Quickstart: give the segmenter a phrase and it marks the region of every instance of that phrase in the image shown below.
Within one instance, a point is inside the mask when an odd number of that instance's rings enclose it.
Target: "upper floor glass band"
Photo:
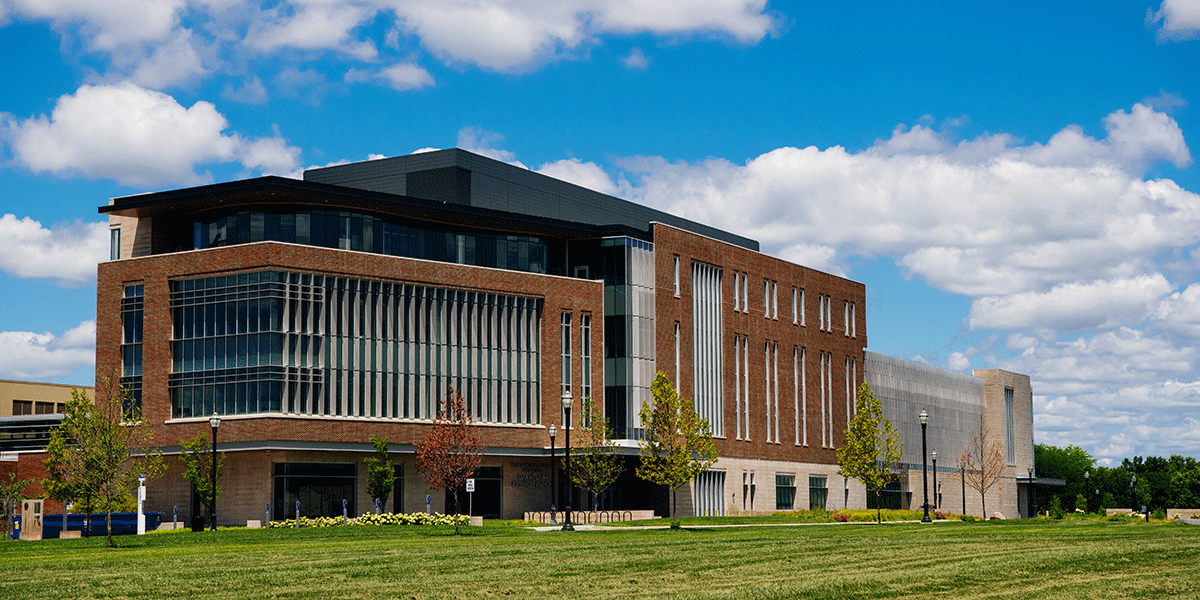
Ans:
[[[267,241],[276,241],[462,264],[545,274],[547,270],[547,246],[545,241],[537,237],[444,229],[439,229],[431,225],[422,226],[358,212],[315,210],[299,210],[292,212],[245,211],[204,217],[191,223],[191,240],[193,249],[200,249]]]

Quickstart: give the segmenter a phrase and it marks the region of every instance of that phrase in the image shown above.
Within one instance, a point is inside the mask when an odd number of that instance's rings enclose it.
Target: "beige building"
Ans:
[[[0,417],[45,414],[61,414],[71,397],[71,390],[77,388],[85,389],[90,397],[93,391],[93,386],[75,386],[71,385],[10,380],[0,380]]]

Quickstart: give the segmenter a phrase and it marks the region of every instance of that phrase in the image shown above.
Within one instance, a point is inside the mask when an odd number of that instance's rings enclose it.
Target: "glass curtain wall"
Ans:
[[[605,318],[605,411],[617,438],[640,439],[642,430],[638,414],[642,405],[651,400],[650,387],[655,369],[654,247],[651,243],[627,237],[605,238],[601,243],[605,277],[604,296]]]
[[[540,412],[540,299],[381,281],[293,272],[265,271],[171,282],[174,330],[171,388],[174,418],[222,414],[280,413],[389,418],[432,419],[451,385],[466,399],[472,418],[481,422],[536,423]]]

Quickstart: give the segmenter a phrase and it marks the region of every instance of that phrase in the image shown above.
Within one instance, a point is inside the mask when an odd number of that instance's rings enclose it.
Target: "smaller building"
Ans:
[[[902,474],[900,480],[885,494],[884,507],[919,510],[924,501],[923,468],[928,468],[929,501],[932,506],[955,513],[983,515],[984,498],[961,479],[962,459],[981,426],[989,443],[996,443],[1004,454],[1005,464],[1001,479],[986,493],[986,509],[988,518],[998,512],[1008,518],[1032,517],[1029,500],[1032,493],[1030,474],[1034,459],[1033,446],[1032,391],[1029,376],[996,369],[974,370],[971,376],[870,352],[864,352],[865,379],[882,405],[884,415],[897,430],[905,446],[898,468]],[[919,416],[923,410],[927,414],[925,463],[922,460],[922,434]],[[936,469],[932,459],[934,450],[937,454]],[[873,499],[868,494],[868,504],[873,507]]]
[[[93,386],[83,386],[10,380],[0,380],[0,482],[8,482],[12,479],[34,479],[25,493],[35,496],[41,494],[40,481],[47,476],[44,464],[45,452],[51,432],[61,424],[64,411],[74,389],[83,389],[90,398],[94,392]],[[61,510],[60,506],[53,504],[47,506],[48,511]]]

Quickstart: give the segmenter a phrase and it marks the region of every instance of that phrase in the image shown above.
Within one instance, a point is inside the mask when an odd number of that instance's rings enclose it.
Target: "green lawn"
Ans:
[[[117,538],[118,548],[104,549],[102,539],[0,543],[0,598],[321,598],[704,598],[1200,598],[1200,527],[1163,523],[1154,524],[1072,520],[973,523],[816,525],[681,530],[628,530],[539,533],[516,527],[467,528],[468,535],[453,537],[450,528],[397,527],[159,533],[146,536]]]

